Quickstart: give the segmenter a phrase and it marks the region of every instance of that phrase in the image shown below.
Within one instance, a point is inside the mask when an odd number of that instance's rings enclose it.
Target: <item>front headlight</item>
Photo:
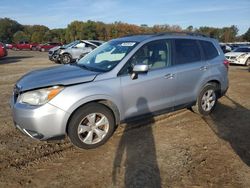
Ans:
[[[241,54],[241,55],[237,57],[237,59],[241,59],[245,58],[247,54]]]
[[[56,96],[57,94],[63,90],[63,87],[59,86],[55,86],[53,87],[46,88],[30,91],[26,92],[22,94],[18,97],[17,102],[22,103],[24,103],[32,105],[42,105],[46,103]]]

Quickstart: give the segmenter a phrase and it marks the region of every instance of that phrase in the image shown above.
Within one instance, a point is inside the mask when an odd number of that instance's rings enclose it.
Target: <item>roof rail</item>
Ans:
[[[168,32],[156,33],[155,32],[156,36],[167,35],[184,35],[193,36],[208,37],[207,35],[199,33],[193,32],[180,32],[176,31],[178,32]]]
[[[171,35],[182,35],[193,36],[208,37],[210,37],[204,34],[193,32],[181,32],[175,31],[177,32],[167,32],[151,33],[139,33],[131,34],[123,36],[121,37],[128,37],[136,35],[152,35],[156,36]]]

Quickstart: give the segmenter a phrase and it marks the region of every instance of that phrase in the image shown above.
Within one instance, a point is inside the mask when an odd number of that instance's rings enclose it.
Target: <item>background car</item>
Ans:
[[[6,48],[8,49],[12,49],[13,48],[13,44],[5,44]]]
[[[220,42],[220,46],[223,52],[226,53],[233,51],[232,50],[232,49],[229,45],[221,43]]]
[[[244,47],[240,47],[231,52],[225,54],[226,59],[232,64],[246,65],[246,66],[250,65],[250,46],[246,46]]]
[[[44,51],[48,51],[52,48],[56,47],[57,46],[62,46],[62,44],[61,43],[49,42],[47,43],[38,45],[36,48],[38,50],[44,52]]]
[[[48,55],[50,60],[55,62],[58,63],[66,64],[74,62],[76,60],[84,54],[86,54],[102,44],[103,44],[103,41],[91,40],[78,40],[76,41],[75,41],[66,45],[64,45],[60,47],[56,47],[49,50],[49,54]]]
[[[37,43],[31,43],[27,41],[20,41],[20,42],[16,44],[12,44],[11,49],[16,50],[36,50],[36,46],[40,45]]]
[[[3,57],[7,56],[8,53],[6,47],[3,43],[0,42],[0,58]]]

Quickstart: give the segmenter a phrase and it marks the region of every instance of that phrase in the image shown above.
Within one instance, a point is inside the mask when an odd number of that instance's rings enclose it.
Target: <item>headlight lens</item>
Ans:
[[[247,54],[240,54],[242,55],[238,56],[238,59],[242,59],[246,57]]]
[[[42,105],[46,103],[56,96],[59,93],[63,90],[63,87],[59,86],[56,86],[52,87],[30,91],[24,93],[19,96],[17,101],[20,103],[26,103],[32,105]]]

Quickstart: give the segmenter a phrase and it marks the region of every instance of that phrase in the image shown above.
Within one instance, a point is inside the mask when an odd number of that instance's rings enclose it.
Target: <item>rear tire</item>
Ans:
[[[92,149],[102,145],[111,137],[115,129],[115,123],[114,116],[111,110],[105,106],[101,104],[97,103],[90,103],[79,108],[72,116],[69,123],[68,128],[68,134],[69,138],[73,144],[77,147],[84,149]]]
[[[196,105],[191,107],[191,110],[194,112],[203,116],[206,116],[210,114],[214,109],[217,103],[218,97],[218,88],[216,84],[209,83],[204,86],[199,95],[196,102]]]

